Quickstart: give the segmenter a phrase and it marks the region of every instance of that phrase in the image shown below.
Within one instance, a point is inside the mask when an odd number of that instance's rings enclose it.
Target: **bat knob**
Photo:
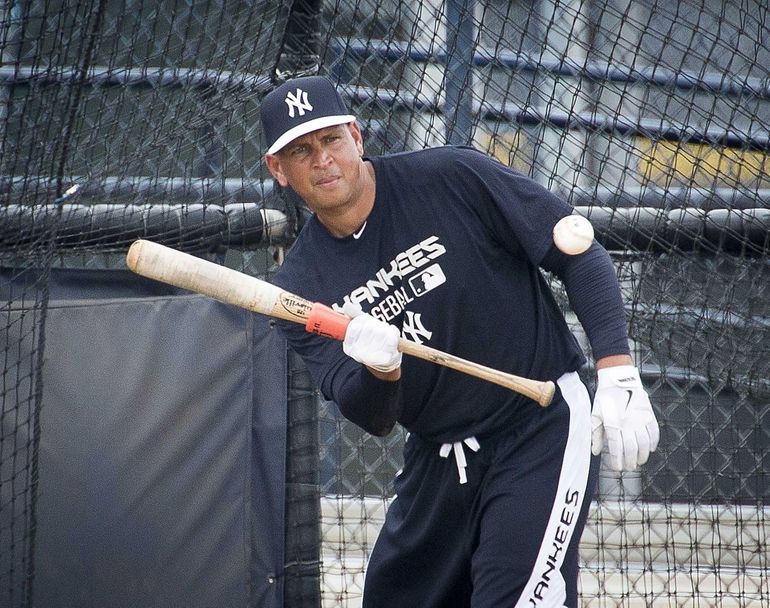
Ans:
[[[554,382],[550,381],[545,381],[542,385],[537,401],[542,407],[546,407],[551,404],[552,401],[555,394],[555,386]]]
[[[141,239],[134,241],[130,247],[127,254],[126,259],[127,267],[135,273],[138,267],[139,261],[145,241]]]

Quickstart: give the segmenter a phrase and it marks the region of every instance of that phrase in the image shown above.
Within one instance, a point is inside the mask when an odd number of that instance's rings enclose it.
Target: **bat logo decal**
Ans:
[[[282,293],[280,296],[280,304],[286,311],[300,319],[306,319],[310,311],[312,304],[306,300],[297,296],[287,293]]]

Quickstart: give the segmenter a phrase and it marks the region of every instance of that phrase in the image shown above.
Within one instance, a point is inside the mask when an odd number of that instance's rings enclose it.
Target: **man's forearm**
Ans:
[[[619,354],[617,355],[611,355],[600,358],[595,363],[596,369],[601,369],[611,367],[626,365],[634,365],[633,360],[629,354]]]

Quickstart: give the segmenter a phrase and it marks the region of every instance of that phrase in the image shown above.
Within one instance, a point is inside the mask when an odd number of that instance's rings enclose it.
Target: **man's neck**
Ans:
[[[368,161],[362,161],[360,180],[361,187],[357,197],[348,205],[337,210],[331,210],[317,213],[318,220],[322,223],[331,234],[337,238],[343,238],[351,235],[359,231],[369,216],[374,206],[375,194],[375,175],[373,165]]]

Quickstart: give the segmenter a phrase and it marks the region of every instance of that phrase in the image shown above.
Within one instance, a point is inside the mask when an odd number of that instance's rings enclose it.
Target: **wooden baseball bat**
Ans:
[[[322,304],[309,301],[267,282],[223,266],[150,241],[139,239],[132,244],[127,255],[128,268],[139,275],[207,296],[258,313],[305,325],[306,331],[342,341],[350,318]],[[450,368],[507,388],[532,399],[544,407],[551,403],[556,388],[553,382],[528,379],[487,367],[400,337],[398,348],[400,352]]]

